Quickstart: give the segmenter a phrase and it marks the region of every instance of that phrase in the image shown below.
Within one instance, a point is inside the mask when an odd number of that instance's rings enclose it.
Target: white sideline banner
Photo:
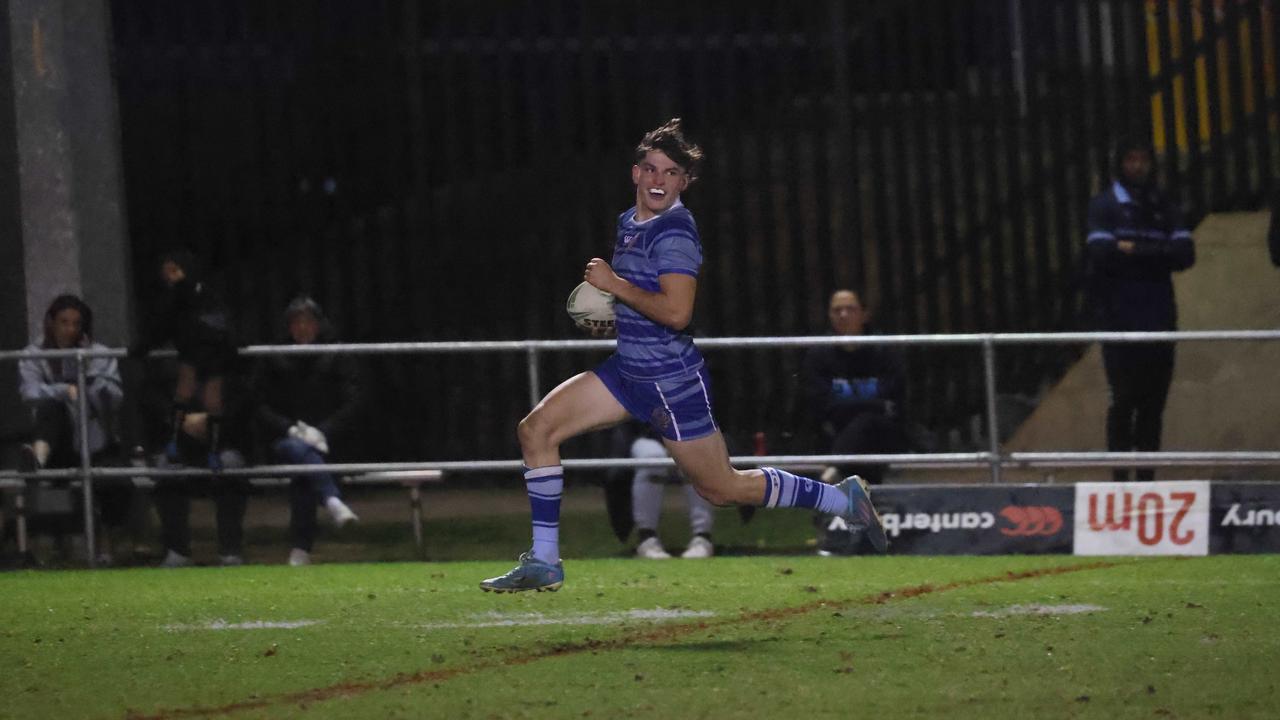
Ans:
[[[1170,481],[1165,482],[1077,483],[1076,488],[1074,528],[1074,555],[1207,555],[1209,546],[1210,504],[1210,483],[1206,481]]]

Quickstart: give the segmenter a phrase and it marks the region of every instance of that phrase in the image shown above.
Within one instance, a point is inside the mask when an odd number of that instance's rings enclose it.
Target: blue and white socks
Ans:
[[[844,493],[835,486],[805,477],[797,476],[786,471],[770,467],[761,467],[765,481],[765,493],[762,506],[767,508],[784,507],[812,508],[826,513],[843,514],[848,504],[848,500]]]
[[[532,523],[532,554],[538,561],[553,564],[560,562],[559,545],[559,527],[560,507],[564,484],[562,465],[555,465],[537,468],[527,468],[523,473],[530,502]],[[822,512],[841,515],[846,511],[849,498],[835,486],[772,467],[762,467],[765,483],[764,499],[761,505],[766,508],[791,507],[815,509]]]
[[[524,475],[527,491],[530,501],[532,521],[532,556],[543,562],[554,564],[560,561],[558,541],[560,506],[564,483],[562,465],[557,465],[536,468],[526,468]]]

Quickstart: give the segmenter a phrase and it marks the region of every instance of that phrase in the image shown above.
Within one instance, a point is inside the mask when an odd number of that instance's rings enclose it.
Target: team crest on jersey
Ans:
[[[628,247],[639,237],[639,233],[627,233],[623,235],[622,242],[623,247]]]
[[[650,423],[652,427],[660,432],[666,430],[672,422],[671,413],[664,408],[655,408],[651,414]]]

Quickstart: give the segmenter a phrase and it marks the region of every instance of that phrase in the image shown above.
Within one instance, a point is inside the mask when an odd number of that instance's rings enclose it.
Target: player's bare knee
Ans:
[[[521,420],[517,427],[517,436],[522,449],[539,449],[545,447],[550,442],[550,424],[544,421],[535,410]]]

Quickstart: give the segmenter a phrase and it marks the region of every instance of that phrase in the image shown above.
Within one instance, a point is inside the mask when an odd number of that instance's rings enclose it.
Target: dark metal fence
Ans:
[[[1078,277],[1085,205],[1108,178],[1108,145],[1121,133],[1151,132],[1164,153],[1163,177],[1194,217],[1209,210],[1253,208],[1278,175],[1275,7],[1270,0],[900,0],[719,0],[623,2],[572,0],[299,2],[116,0],[114,22],[130,225],[140,294],[147,297],[153,254],[176,240],[200,249],[220,275],[247,343],[273,340],[280,312],[294,291],[316,294],[349,340],[467,340],[571,337],[562,302],[589,257],[609,252],[615,216],[631,202],[630,149],[644,131],[677,114],[708,150],[709,166],[685,199],[699,219],[706,255],[695,322],[705,335],[788,335],[823,331],[827,294],[843,285],[861,289],[884,333],[1018,332],[1081,328]],[[509,429],[527,409],[520,358],[425,358],[376,368],[374,399],[386,424],[383,457],[506,457],[514,446]],[[731,434],[787,428],[798,359],[743,350],[716,355],[719,414]],[[982,410],[982,373],[973,354],[939,347],[911,354],[909,409],[916,424],[938,431],[961,425]],[[1032,392],[1075,357],[1071,349],[1018,347],[1000,356],[1005,392]],[[463,373],[514,389],[480,399],[451,380]],[[560,358],[542,370],[547,377],[571,374],[584,359]]]

